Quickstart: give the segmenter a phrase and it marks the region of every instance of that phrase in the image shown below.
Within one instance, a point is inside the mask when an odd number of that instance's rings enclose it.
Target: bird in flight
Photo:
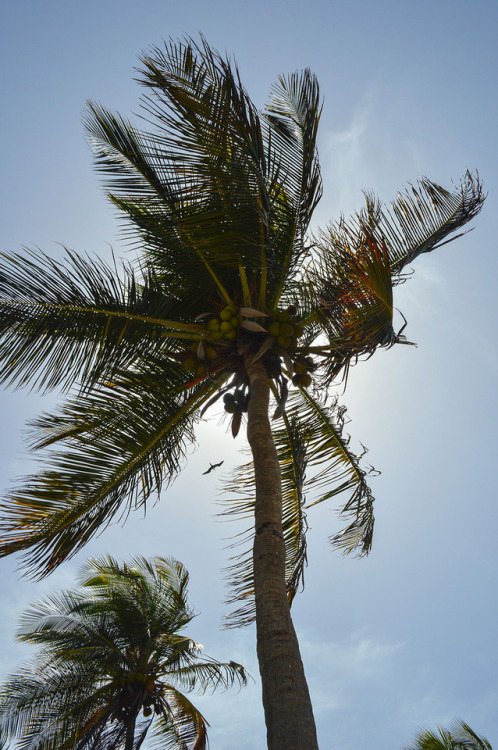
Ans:
[[[209,474],[212,470],[220,466],[225,462],[223,461],[220,462],[215,464],[212,464],[211,462],[210,466],[207,471],[203,472],[203,475]]]

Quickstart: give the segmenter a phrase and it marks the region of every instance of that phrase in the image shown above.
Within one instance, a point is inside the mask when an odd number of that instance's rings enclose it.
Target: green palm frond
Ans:
[[[345,529],[331,538],[332,543],[348,554],[359,548],[360,554],[367,554],[371,546],[374,520],[373,513],[373,497],[366,481],[367,472],[360,467],[360,458],[349,449],[349,440],[343,434],[345,408],[336,403],[331,407],[325,407],[304,390],[291,392],[283,418],[284,426],[273,433],[281,468],[283,505],[283,529],[286,552],[286,585],[290,604],[304,580],[304,569],[306,565],[306,534],[307,528],[306,509],[343,493],[348,493],[348,499],[339,514],[350,519]],[[227,604],[242,604],[226,618],[227,628],[248,624],[254,620],[252,549],[252,528],[238,535],[232,547],[242,547],[244,551],[234,556],[233,562],[227,570],[230,594]],[[226,486],[228,508],[219,515],[227,517],[254,519],[254,479],[252,462],[239,467],[233,480]]]
[[[97,259],[84,258],[67,249],[64,262],[57,262],[42,253],[28,252],[22,256],[3,256],[0,265],[0,353],[3,363],[1,381],[41,388],[69,386],[76,380],[93,383],[136,360],[176,351],[180,348],[178,341],[170,336],[192,338],[199,335],[200,326],[181,321],[182,312],[178,300],[163,294],[153,273],[137,278],[130,268],[124,268],[124,278],[119,279],[114,268]]]
[[[224,214],[216,191],[212,196],[197,183],[185,166],[180,166],[175,157],[167,152],[154,153],[153,138],[133,128],[130,124],[95,104],[91,104],[87,125],[96,154],[99,171],[113,175],[106,184],[110,190],[109,196],[122,215],[127,216],[126,235],[132,239],[136,234],[141,250],[146,250],[153,259],[164,288],[181,294],[181,290],[191,298],[193,315],[203,311],[199,308],[215,290],[228,302],[226,286],[232,293],[238,282],[237,263],[229,251],[236,239],[236,232]],[[222,225],[227,225],[221,237],[212,238],[213,228]],[[221,263],[225,268],[214,268]]]
[[[317,81],[308,71],[279,81],[262,120],[240,82],[236,68],[202,42],[200,46],[188,39],[184,44],[166,44],[143,57],[140,81],[150,92],[142,101],[147,115],[156,131],[143,131],[93,103],[86,123],[96,153],[98,169],[104,174],[112,202],[130,219],[129,232],[136,233],[159,269],[178,288],[185,278],[185,287],[200,298],[211,292],[214,283],[226,302],[240,286],[238,274],[241,267],[248,276],[248,289],[254,289],[259,303],[264,303],[267,288],[274,306],[282,292],[287,276],[304,253],[304,234],[322,190],[316,153],[316,134],[320,111]]]
[[[88,717],[83,721],[90,724],[89,719],[93,719],[88,729],[97,730],[110,718],[113,709],[108,705],[107,690],[96,690],[89,682],[89,671],[73,665],[69,668],[62,666],[55,667],[48,662],[38,662],[32,666],[27,665],[21,674],[12,676],[3,686],[0,704],[0,717],[4,730],[11,736],[22,733],[22,742],[17,746],[27,748],[41,747],[45,750],[58,750],[66,746],[62,741],[63,737],[70,747],[78,738],[82,724],[82,716]]]
[[[420,732],[413,744],[405,750],[492,750],[491,744],[484,737],[477,735],[464,721],[457,721],[450,730],[438,727],[436,731],[426,730]]]
[[[200,660],[197,655],[189,664],[170,670],[164,674],[165,679],[169,679],[183,690],[191,691],[195,688],[201,693],[214,691],[220,688],[226,690],[237,683],[241,686],[246,685],[248,680],[248,673],[242,665],[232,662],[221,664],[214,660]]]
[[[316,144],[317,132],[321,111],[318,83],[316,77],[307,69],[300,73],[295,73],[288,77],[281,76],[273,88],[266,115],[271,128],[269,136],[270,146],[280,154],[281,183],[288,201],[296,208],[291,215],[294,221],[294,225],[289,225],[285,235],[286,253],[280,259],[280,279],[274,295],[274,305],[278,300],[287,282],[306,253],[305,246],[306,235],[313,212],[321,197],[322,187]]]
[[[267,203],[267,158],[259,117],[230,64],[206,46],[200,51],[192,41],[184,44],[166,44],[142,58],[141,83],[147,87],[149,94],[143,101],[146,114],[157,129],[152,134],[141,131],[93,104],[87,124],[96,152],[99,170],[111,175],[107,183],[113,200],[130,215],[158,265],[169,265],[173,256],[188,257],[191,265],[198,259],[201,266],[216,263],[233,269],[240,265],[258,270],[261,264],[260,235],[264,228]]]
[[[343,493],[348,493],[348,499],[339,511],[339,516],[348,520],[347,526],[329,540],[346,555],[356,551],[361,555],[369,554],[372,542],[374,521],[373,508],[374,499],[367,481],[367,476],[375,471],[370,467],[365,470],[361,468],[360,462],[365,450],[359,455],[353,452],[349,445],[349,437],[344,435],[345,407],[338,404],[337,398],[330,406],[325,406],[304,389],[300,389],[291,403],[307,431],[306,436],[310,459],[309,466],[313,468],[313,474],[305,487],[312,497],[307,507],[319,504]]]
[[[35,425],[42,434],[38,444],[64,441],[64,450],[50,451],[43,474],[31,477],[2,504],[0,556],[23,550],[29,569],[36,575],[45,575],[64,560],[73,555],[95,534],[100,532],[117,515],[126,516],[132,508],[143,506],[152,493],[159,492],[163,484],[169,484],[178,472],[186,453],[186,446],[194,441],[193,426],[200,407],[219,386],[217,381],[208,380],[193,388],[176,394],[161,380],[161,371],[157,370],[154,376],[142,377],[139,373],[117,382],[104,385],[87,396],[81,396],[69,402],[60,417],[41,417]]]
[[[163,704],[163,709],[159,715],[154,727],[151,737],[153,747],[163,750],[201,750],[207,747],[207,729],[209,725],[202,714],[193,705],[186,696],[169,686],[164,691],[161,697]]]

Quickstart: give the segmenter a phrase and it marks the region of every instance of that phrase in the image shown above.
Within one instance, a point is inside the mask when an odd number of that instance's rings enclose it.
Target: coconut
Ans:
[[[206,349],[206,357],[210,360],[216,359],[218,355],[218,351],[212,346],[207,346]]]
[[[210,331],[215,332],[219,331],[220,327],[220,320],[217,318],[213,318],[208,321],[207,325],[207,329]]]
[[[277,341],[280,347],[284,349],[288,349],[289,345],[290,345],[291,341],[290,337],[282,336],[284,335],[279,335],[277,339]]]
[[[278,313],[278,320],[285,323],[290,322],[292,317],[290,313],[286,310]]]
[[[194,359],[189,357],[184,361],[183,365],[185,369],[189,372],[195,371],[197,365],[197,361]]]
[[[294,326],[290,323],[281,323],[280,326],[280,335],[282,336],[289,337],[289,338],[293,336],[294,332]]]
[[[230,321],[233,316],[233,311],[231,310],[229,306],[228,306],[222,310],[219,315],[219,318],[223,321]]]

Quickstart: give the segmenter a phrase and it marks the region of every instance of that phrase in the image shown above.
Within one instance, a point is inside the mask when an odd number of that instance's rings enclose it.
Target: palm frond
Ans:
[[[350,450],[349,437],[344,435],[344,429],[346,408],[335,401],[329,406],[325,406],[304,389],[300,389],[293,398],[292,405],[307,430],[306,437],[310,457],[309,466],[315,470],[305,487],[312,497],[307,507],[319,504],[343,493],[348,493],[349,497],[339,510],[339,516],[348,520],[347,526],[343,530],[331,537],[330,542],[346,554],[356,551],[361,555],[368,554],[371,548],[374,523],[373,507],[374,499],[367,481],[367,476],[376,472],[371,466],[364,470],[360,464],[365,451],[359,455]]]
[[[153,746],[165,750],[205,750],[207,746],[207,729],[209,725],[205,718],[184,695],[170,686],[166,686],[163,691],[162,698],[162,710],[155,723],[152,735]]]
[[[414,743],[405,749],[407,750],[493,750],[488,740],[483,737],[478,735],[471,729],[469,725],[462,721],[457,721],[450,730],[439,727],[435,731],[429,730],[423,730],[418,734]]]
[[[0,379],[5,382],[47,389],[59,386],[70,386],[75,380],[95,382],[141,357],[145,359],[179,349],[179,344],[168,337],[171,333],[194,337],[200,329],[198,325],[177,320],[176,316],[180,311],[177,299],[164,297],[152,272],[138,280],[130,268],[124,267],[124,277],[120,279],[113,268],[98,259],[82,257],[67,249],[64,262],[57,262],[40,252],[28,252],[24,255],[4,256],[0,268],[0,353],[3,363]]]
[[[241,687],[247,684],[250,675],[243,666],[232,661],[227,663],[221,663],[204,655],[203,661],[197,658],[190,663],[182,667],[172,669],[163,675],[184,690],[191,691],[195,689],[198,693],[213,692],[219,688],[227,690],[236,683]]]
[[[97,167],[104,175],[111,200],[127,217],[130,236],[138,233],[142,247],[162,272],[165,286],[183,284],[199,300],[216,289],[226,299],[241,291],[246,302],[248,289],[257,290],[258,303],[263,306],[268,285],[271,306],[277,302],[287,278],[305,253],[304,234],[322,190],[316,151],[316,135],[320,111],[317,81],[308,70],[280,81],[262,118],[241,84],[236,66],[209,47],[201,37],[201,42],[167,43],[143,56],[138,80],[148,90],[142,101],[146,118],[155,130],[141,130],[96,104],[90,104],[87,126],[96,155]],[[248,284],[240,286],[238,268],[244,268]]]
[[[345,409],[336,402],[330,407],[324,406],[304,390],[292,392],[287,402],[284,417],[284,426],[273,433],[281,468],[283,504],[283,528],[286,552],[286,585],[290,604],[303,582],[307,558],[306,553],[307,508],[344,493],[349,493],[348,499],[340,511],[340,515],[350,519],[345,529],[331,538],[332,544],[348,554],[357,549],[361,555],[367,554],[371,547],[374,521],[373,512],[373,497],[366,481],[369,470],[365,471],[360,466],[361,456],[354,455],[349,446],[349,439],[343,435]],[[254,620],[252,550],[252,527],[238,535],[232,547],[242,547],[243,551],[235,556],[227,571],[228,583],[231,593],[227,604],[242,604],[226,618],[226,627],[235,627],[248,624]],[[219,515],[227,517],[254,519],[254,479],[252,462],[238,468],[234,480],[226,486],[228,508]]]
[[[320,262],[309,274],[316,294],[315,316],[329,342],[329,346],[326,350],[325,373],[325,383],[333,382],[342,370],[346,370],[350,362],[361,355],[372,354],[378,346],[391,346],[404,338],[395,334],[392,323],[393,317],[393,299],[391,267],[385,241],[380,244],[371,236],[362,238],[349,237],[349,242],[342,247],[327,243],[328,238],[323,237]]]
[[[285,191],[286,200],[290,202],[295,209],[288,215],[294,222],[288,225],[285,235],[285,249],[279,260],[279,279],[274,291],[273,304],[277,302],[287,281],[293,277],[297,266],[306,253],[305,238],[313,212],[321,197],[322,186],[316,146],[317,132],[321,111],[318,83],[316,77],[306,68],[302,73],[295,73],[288,77],[281,76],[273,88],[270,100],[267,106],[266,115],[270,128],[269,138],[270,146],[279,154],[280,168],[280,183]],[[284,227],[279,225],[280,233]]]
[[[366,207],[347,221],[343,218],[338,222],[329,226],[328,231],[331,241],[341,247],[348,243],[349,237],[374,237],[379,244],[385,242],[389,256],[393,274],[397,275],[420,254],[429,252],[461,236],[463,233],[455,234],[474,218],[481,210],[485,197],[479,176],[467,171],[459,184],[452,190],[448,190],[424,177],[414,185],[409,185],[405,192],[399,194],[388,208],[383,208],[380,202],[371,194],[366,195]]]
[[[141,131],[96,105],[92,105],[87,124],[96,152],[98,169],[109,176],[107,183],[112,200],[129,215],[142,240],[160,268],[169,268],[172,263],[185,274],[190,268],[196,277],[195,291],[199,287],[204,294],[212,289],[212,276],[223,276],[223,284],[229,287],[238,276],[235,271],[239,265],[256,271],[260,268],[263,250],[259,241],[265,220],[266,186],[266,156],[259,116],[230,64],[207,46],[188,41],[183,44],[170,43],[143,56],[140,81],[149,91],[143,100],[146,115],[153,121],[155,132]],[[187,288],[192,289],[192,276]],[[217,264],[225,268],[213,268]]]
[[[44,463],[47,467],[43,473],[29,478],[2,503],[0,556],[24,550],[28,569],[35,575],[46,575],[63,561],[76,553],[94,534],[100,533],[118,513],[124,518],[132,509],[145,505],[149,496],[171,482],[179,471],[188,444],[194,441],[193,426],[199,409],[218,387],[217,381],[206,380],[197,387],[177,394],[161,380],[161,372],[158,368],[154,375],[131,374],[120,381],[104,385],[90,394],[69,402],[61,416],[40,418],[35,426],[42,431],[42,446],[48,430],[50,443],[54,440],[54,431],[59,430],[57,442],[63,441],[65,449],[50,453]]]

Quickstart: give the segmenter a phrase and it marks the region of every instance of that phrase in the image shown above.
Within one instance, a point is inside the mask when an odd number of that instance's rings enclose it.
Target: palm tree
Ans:
[[[346,378],[350,366],[380,348],[408,341],[394,328],[393,285],[406,280],[405,268],[420,255],[448,242],[479,212],[484,198],[478,177],[468,173],[451,192],[424,178],[398,196],[387,209],[369,193],[362,211],[310,236],[309,223],[322,192],[316,142],[321,107],[317,80],[308,70],[278,79],[265,110],[259,113],[241,84],[236,66],[201,41],[168,42],[141,58],[140,82],[144,88],[142,129],[93,102],[88,107],[87,127],[100,172],[138,258],[120,272],[98,260],[68,251],[62,263],[37,252],[6,256],[0,268],[0,351],[3,382],[35,387],[71,389],[68,400],[58,413],[42,415],[34,424],[33,446],[48,453],[46,469],[9,494],[2,506],[0,555],[22,551],[30,573],[44,575],[82,548],[93,535],[117,516],[124,515],[170,483],[180,470],[198,418],[221,397],[235,437],[245,417],[252,460],[235,483],[236,494],[228,512],[252,515],[252,557],[243,552],[236,560],[233,575],[236,625],[255,618],[269,748],[318,747],[310,700],[289,606],[301,581],[306,558],[306,506],[344,493],[345,528],[332,539],[345,552],[367,553],[372,542],[373,498],[365,470],[343,434],[343,408],[327,397],[330,386]]]
[[[414,744],[406,748],[406,750],[492,750],[491,744],[484,738],[479,736],[463,721],[457,721],[451,731],[438,727],[436,732],[425,730],[419,733]]]
[[[34,606],[25,614],[18,639],[42,647],[32,665],[9,678],[2,688],[0,703],[0,727],[4,734],[16,736],[24,749],[57,750],[64,748],[103,750],[138,750],[151,728],[155,747],[165,750],[200,750],[207,747],[207,722],[182,691],[229,688],[235,682],[246,684],[247,674],[243,667],[233,662],[225,664],[200,654],[203,647],[181,632],[195,616],[187,603],[188,574],[182,564],[174,560],[136,558],[129,564],[120,565],[111,557],[91,560],[84,569],[80,589],[52,596]]]

